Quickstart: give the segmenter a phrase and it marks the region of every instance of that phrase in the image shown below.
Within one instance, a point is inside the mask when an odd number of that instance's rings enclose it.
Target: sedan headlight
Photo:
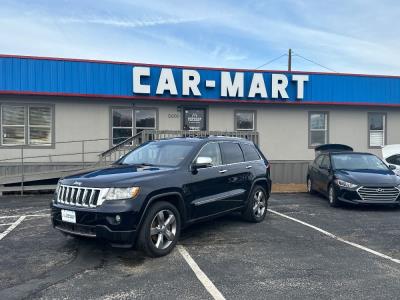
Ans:
[[[132,199],[136,197],[139,193],[140,189],[139,187],[131,187],[127,188],[110,188],[107,193],[105,197],[105,200],[115,200],[128,199]]]
[[[348,182],[338,179],[336,179],[335,182],[337,185],[341,187],[353,189],[357,187],[358,185]]]

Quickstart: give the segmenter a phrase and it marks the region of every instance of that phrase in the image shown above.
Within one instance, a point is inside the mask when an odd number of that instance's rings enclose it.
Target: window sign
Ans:
[[[184,120],[183,129],[186,130],[198,131],[202,131],[206,130],[206,110],[204,109],[185,109],[184,112]]]

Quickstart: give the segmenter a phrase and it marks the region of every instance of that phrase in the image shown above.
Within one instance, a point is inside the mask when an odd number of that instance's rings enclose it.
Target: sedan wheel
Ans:
[[[312,187],[312,181],[310,177],[308,177],[307,180],[307,192],[310,194],[314,194],[314,189]]]
[[[335,190],[333,185],[331,184],[328,189],[328,195],[329,203],[331,207],[338,207],[339,205],[340,204],[338,199],[337,198]]]

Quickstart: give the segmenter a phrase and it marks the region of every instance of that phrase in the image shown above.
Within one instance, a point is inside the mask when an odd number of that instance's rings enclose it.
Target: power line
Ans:
[[[312,60],[300,55],[300,54],[295,53],[294,55],[293,53],[293,56],[297,56],[316,65],[317,65],[328,70],[336,73],[337,71],[334,70],[330,68],[316,62]]]
[[[269,61],[268,61],[265,63],[256,68],[256,69],[260,69],[260,68],[265,66],[285,56],[287,56],[286,52],[285,54],[280,55],[280,56],[273,59]]]

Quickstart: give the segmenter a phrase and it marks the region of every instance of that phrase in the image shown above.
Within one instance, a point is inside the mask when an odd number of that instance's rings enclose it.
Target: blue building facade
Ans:
[[[28,57],[0,56],[0,94],[24,94],[119,98],[161,100],[184,100],[200,102],[236,102],[317,104],[364,105],[393,106],[400,106],[400,77],[394,76],[380,76],[347,74],[271,71],[220,69],[197,67],[167,66],[128,63]],[[189,93],[183,93],[185,83],[183,76],[184,71],[190,71],[198,77],[197,87],[199,92],[196,96],[190,89]],[[273,97],[273,75],[278,75],[282,78],[287,78],[285,89],[287,97],[278,93],[277,97]],[[142,86],[149,86],[149,92],[145,93],[134,92],[135,72],[138,68],[145,68],[148,73],[139,77]],[[259,91],[249,98],[249,93],[255,74],[262,77],[266,93],[262,94],[263,87],[254,82],[253,87]],[[292,78],[300,75],[306,77],[306,81],[302,81],[304,90],[301,99],[297,98],[298,82]],[[223,89],[231,86],[235,79],[239,88],[231,93],[224,96]],[[167,84],[167,88],[157,93],[160,81]],[[224,84],[222,77],[228,73],[231,80]],[[176,93],[170,89],[171,85],[176,87]],[[163,78],[159,79],[161,74],[168,74]]]

